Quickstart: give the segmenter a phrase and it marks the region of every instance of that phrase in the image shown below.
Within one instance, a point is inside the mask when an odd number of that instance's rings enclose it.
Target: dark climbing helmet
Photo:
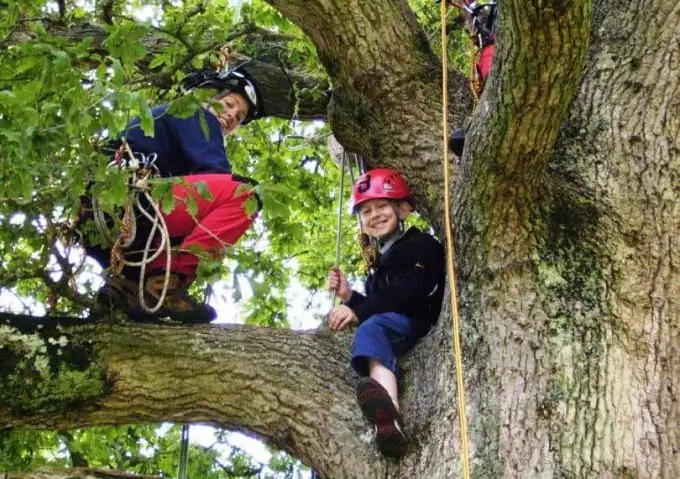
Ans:
[[[243,68],[237,67],[235,69],[219,72],[206,69],[195,71],[188,74],[182,81],[182,88],[188,91],[197,88],[212,88],[221,92],[228,91],[236,92],[242,95],[246,100],[249,106],[247,115],[241,124],[244,125],[265,115],[263,107],[263,99],[255,81]]]
[[[404,178],[397,170],[386,168],[379,168],[370,170],[360,176],[354,185],[352,191],[352,211],[356,213],[358,207],[363,203],[372,199],[387,199],[396,201],[403,200],[413,203],[413,197]]]

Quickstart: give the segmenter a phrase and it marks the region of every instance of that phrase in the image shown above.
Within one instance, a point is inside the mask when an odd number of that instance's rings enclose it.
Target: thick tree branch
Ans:
[[[302,332],[239,326],[182,327],[84,322],[77,318],[37,320],[33,318],[0,314],[0,428],[39,427],[66,429],[98,425],[172,421],[188,423],[201,422],[254,433],[271,443],[290,452],[326,476],[379,477],[384,473],[382,459],[362,441],[367,427],[355,406],[351,375],[348,369],[348,345],[336,336],[322,332]],[[351,462],[359,469],[348,474],[347,466]]]
[[[352,150],[361,152],[370,157],[399,155],[392,133],[403,137],[404,123],[412,120],[437,125],[436,111],[440,104],[440,91],[441,79],[439,63],[432,51],[425,35],[408,5],[404,0],[348,1],[297,1],[269,0],[270,4],[303,29],[316,45],[320,57],[337,88],[334,94],[336,114],[332,117],[334,131],[339,140]],[[461,75],[452,75],[452,115],[459,124],[471,105],[472,97],[466,81]],[[392,146],[385,143],[385,137],[389,138]]]
[[[219,48],[222,44],[210,43],[199,45],[184,45],[186,56],[180,63],[162,72],[148,67],[155,55],[161,53],[175,42],[183,43],[178,39],[159,30],[153,30],[141,39],[148,53],[147,57],[138,63],[139,71],[144,77],[143,81],[161,89],[168,89],[174,86],[172,75],[176,70],[186,69],[192,58],[199,53]],[[252,61],[247,68],[257,78],[266,94],[265,107],[268,115],[290,119],[294,111],[289,98],[290,85],[286,78],[282,78],[280,65],[274,58],[266,61]],[[325,93],[329,87],[327,80],[308,75],[303,72],[291,69],[285,70],[295,86],[296,96],[299,101],[298,119],[324,118],[327,112],[328,98]],[[92,41],[89,52],[106,56],[108,52],[104,45],[108,35],[105,29],[100,25],[82,21],[65,24],[47,19],[43,19],[41,24],[50,35],[65,39],[68,43],[79,44],[86,39]],[[252,36],[258,37],[263,34],[263,30],[255,25],[248,24],[232,34],[229,39]],[[19,28],[9,38],[8,43],[18,43],[24,41],[34,41],[34,35],[25,28]],[[236,55],[235,58],[245,61],[246,57]],[[266,38],[273,34],[268,32]],[[281,35],[275,37],[280,40]]]

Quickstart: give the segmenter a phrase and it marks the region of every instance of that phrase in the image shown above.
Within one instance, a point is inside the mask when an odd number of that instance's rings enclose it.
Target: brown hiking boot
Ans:
[[[101,305],[108,308],[112,307],[124,311],[129,317],[135,321],[147,321],[159,318],[159,313],[147,313],[142,307],[139,300],[139,284],[121,276],[111,276],[106,279],[105,283],[99,291],[97,295],[97,302]]]
[[[168,279],[168,285],[166,295],[159,313],[163,316],[168,316],[174,320],[185,323],[192,324],[208,323],[216,318],[216,312],[212,307],[206,304],[197,302],[189,295],[187,290],[192,280],[185,279],[178,275],[171,273]],[[153,307],[160,298],[166,278],[164,272],[160,272],[148,277],[145,283],[145,293],[151,298],[147,306]]]
[[[408,439],[404,433],[400,413],[386,390],[376,381],[369,377],[362,377],[357,384],[357,400],[364,416],[375,428],[377,445],[382,454],[387,457],[399,458],[405,455],[408,445]]]

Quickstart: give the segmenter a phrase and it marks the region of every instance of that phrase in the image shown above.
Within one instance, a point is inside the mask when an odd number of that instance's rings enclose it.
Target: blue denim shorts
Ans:
[[[368,359],[374,359],[378,361],[398,376],[402,374],[401,369],[397,363],[397,357],[404,355],[414,346],[418,339],[413,335],[410,320],[407,316],[397,313],[387,312],[373,315],[360,324],[356,331],[352,351],[351,366],[361,376],[369,376]]]

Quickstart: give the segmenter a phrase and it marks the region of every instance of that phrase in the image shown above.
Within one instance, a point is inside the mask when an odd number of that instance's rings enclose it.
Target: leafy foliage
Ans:
[[[0,434],[0,471],[33,470],[42,467],[88,467],[120,470],[134,473],[175,478],[179,467],[181,426],[161,427],[146,425],[90,428],[85,430],[50,432],[20,431]],[[268,479],[301,477],[306,468],[286,454],[273,452],[268,463],[264,464],[253,459],[246,453],[230,443],[230,433],[223,432],[216,435],[214,443],[206,447],[191,443],[188,451],[187,476],[208,479],[254,478]]]

